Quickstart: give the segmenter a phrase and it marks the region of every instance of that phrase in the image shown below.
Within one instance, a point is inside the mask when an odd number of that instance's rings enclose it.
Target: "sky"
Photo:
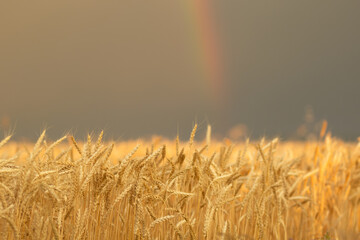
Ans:
[[[16,138],[36,139],[45,127],[50,137],[57,138],[70,131],[81,138],[88,132],[105,130],[105,135],[116,140],[121,140],[158,135],[163,135],[172,138],[179,132],[181,138],[187,138],[194,124],[198,122],[200,138],[205,133],[207,124],[211,124],[215,135],[226,137],[237,129],[244,135],[254,138],[279,136],[285,139],[294,138],[304,124],[311,129],[323,120],[328,120],[328,129],[336,136],[348,140],[354,140],[360,136],[360,27],[360,1],[308,0],[297,1],[203,0],[170,1],[166,0],[139,1],[111,0],[98,1],[93,0],[31,1],[0,1],[0,115],[2,132],[14,131]],[[313,123],[306,122],[305,114],[313,111]]]

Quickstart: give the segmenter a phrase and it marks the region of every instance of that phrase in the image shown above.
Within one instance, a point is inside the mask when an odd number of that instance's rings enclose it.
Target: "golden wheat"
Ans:
[[[77,142],[73,136],[66,136],[50,144],[45,141],[45,130],[34,145],[12,142],[9,136],[0,142],[0,239],[314,239],[323,237],[328,232],[332,239],[358,239],[360,230],[360,143],[346,143],[325,135],[326,123],[324,123],[319,142],[286,142],[280,143],[278,139],[239,143],[211,141],[211,129],[209,125],[204,142],[195,142],[196,124],[193,129],[187,146],[176,137],[175,141],[162,140],[116,143],[103,143],[103,131],[93,143],[91,134],[84,142]],[[62,141],[67,137],[68,143]]]

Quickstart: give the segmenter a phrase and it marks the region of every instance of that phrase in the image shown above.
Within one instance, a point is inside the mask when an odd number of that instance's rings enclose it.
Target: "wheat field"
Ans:
[[[152,141],[102,142],[103,133],[96,137],[89,135],[87,141],[76,141],[73,136],[66,136],[54,142],[47,140],[45,130],[35,144],[10,141],[10,136],[0,142],[0,239],[224,239],[360,239],[360,207],[360,143],[346,143],[329,135],[322,136],[321,140],[304,142],[282,142],[278,139],[238,142],[212,140],[209,131],[204,141],[195,141],[196,124],[187,142],[180,142],[178,137],[173,141],[157,138]]]

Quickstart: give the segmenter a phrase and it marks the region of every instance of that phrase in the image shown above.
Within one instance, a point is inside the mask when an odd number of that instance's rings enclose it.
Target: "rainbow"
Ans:
[[[197,60],[200,64],[203,77],[205,80],[211,98],[217,105],[221,105],[224,101],[225,97],[225,83],[223,73],[222,49],[219,43],[219,36],[217,33],[211,3],[207,0],[184,0],[189,16],[192,32],[195,37],[195,49],[197,56]]]

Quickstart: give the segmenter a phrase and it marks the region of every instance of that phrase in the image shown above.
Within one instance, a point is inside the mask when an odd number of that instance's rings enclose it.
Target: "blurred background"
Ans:
[[[317,130],[322,120],[327,119],[331,133],[346,140],[355,140],[360,134],[360,27],[360,1],[310,0],[295,1],[197,0],[154,0],[150,1],[92,0],[69,0],[56,1],[34,0],[30,1],[0,1],[0,123],[3,133],[14,132],[17,139],[36,139],[42,129],[47,128],[50,136],[56,139],[69,131],[82,138],[87,132],[105,130],[106,136],[118,140],[123,140],[154,135],[163,135],[171,138],[176,136],[178,130],[183,139],[188,138],[194,123],[198,122],[199,138],[205,134],[207,124],[211,124],[215,136],[234,139],[279,136],[285,139],[304,139],[308,134]]]

